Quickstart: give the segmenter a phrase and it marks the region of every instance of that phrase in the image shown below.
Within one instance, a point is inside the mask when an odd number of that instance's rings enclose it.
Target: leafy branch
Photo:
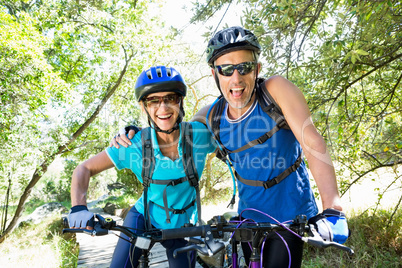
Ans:
[[[40,166],[35,170],[30,181],[24,191],[20,198],[16,211],[13,218],[4,232],[0,235],[0,243],[2,243],[15,227],[17,223],[23,212],[25,203],[29,196],[33,188],[46,172],[50,164],[53,162],[57,155],[59,155],[68,150],[68,146],[72,144],[96,118],[101,110],[109,99],[119,87],[125,75],[130,62],[135,54],[132,50],[129,56],[123,46],[123,48],[125,55],[125,64],[119,75],[118,79],[114,82],[110,83],[106,90],[106,94],[93,112],[89,117],[73,134],[66,143],[59,145],[56,151],[47,156]]]

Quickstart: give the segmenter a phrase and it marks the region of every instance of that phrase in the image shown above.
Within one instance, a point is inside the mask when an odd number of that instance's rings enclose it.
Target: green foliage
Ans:
[[[0,2],[0,137],[3,142],[0,146],[0,156],[4,161],[0,161],[0,196],[4,196],[8,179],[12,181],[11,197],[10,202],[15,204],[31,181],[31,188],[37,183],[32,180],[33,173],[41,177],[49,164],[57,154],[79,161],[86,159],[104,149],[113,135],[122,127],[134,120],[139,121],[140,113],[132,88],[139,73],[145,68],[167,58],[167,55],[174,54],[168,39],[171,35],[155,15],[149,11],[147,1],[62,1],[58,0],[30,2],[6,0]],[[57,176],[48,179],[46,187],[50,195],[57,195],[58,200],[67,198],[68,181],[66,177],[59,180]],[[110,92],[114,92],[109,101],[90,125],[85,124],[94,113],[101,102]],[[91,195],[97,196],[96,189],[103,189],[100,181],[93,180]],[[42,171],[34,172],[42,163],[47,163]],[[80,129],[86,129],[81,135],[75,135]],[[70,144],[63,151],[59,151],[65,144]],[[26,192],[28,196],[32,189]]]
[[[202,195],[202,205],[215,204],[223,201],[229,203],[232,197],[233,190],[233,185],[231,179],[230,173],[226,164],[216,158],[214,154],[208,156],[203,175],[200,182],[200,187]]]
[[[126,188],[125,187],[125,192],[130,195],[135,196],[138,198],[141,194],[143,189],[143,187],[140,182],[132,171],[128,169],[124,169],[122,170],[118,170],[117,173],[117,182],[119,182],[123,184]]]
[[[72,174],[75,168],[79,164],[72,160],[64,160],[64,168],[60,177],[61,178],[51,177],[47,180],[43,190],[42,191],[49,201],[54,200],[58,202],[61,202],[66,200],[70,200],[70,194],[71,180]]]
[[[125,209],[131,208],[138,199],[138,195],[133,195],[130,193],[119,194],[115,197],[116,192],[114,192],[112,196],[110,196],[106,199],[96,204],[98,205],[95,206],[102,208],[108,203],[110,203],[115,204],[118,208]]]
[[[64,227],[63,218],[57,217],[54,221],[47,225],[45,239],[45,243],[52,243],[54,248],[59,252],[59,257],[60,267],[76,267],[78,259],[79,251],[79,247],[76,242],[76,238],[74,234],[62,234],[62,229],[66,227]]]
[[[0,243],[0,250],[2,253],[0,256],[0,262],[7,267],[19,267],[23,266],[40,267],[76,267],[78,258],[79,248],[75,240],[75,235],[68,234],[63,236],[61,233],[63,226],[60,214],[50,217],[38,224],[28,224],[17,228],[16,230],[5,243]]]
[[[399,267],[402,260],[402,215],[401,211],[398,212],[394,221],[389,226],[388,224],[392,211],[381,210],[374,214],[371,212],[367,211],[359,215],[357,214],[349,217],[348,224],[351,231],[351,237],[348,238],[346,245],[354,249],[355,253],[354,257],[350,257],[345,253],[340,253],[339,250],[330,248],[326,249],[319,249],[309,246],[305,248],[304,255],[303,267]]]

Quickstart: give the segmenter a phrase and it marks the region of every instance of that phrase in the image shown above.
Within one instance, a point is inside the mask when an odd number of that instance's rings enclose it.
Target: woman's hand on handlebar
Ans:
[[[73,229],[82,229],[93,230],[94,222],[94,214],[90,212],[89,212],[87,207],[83,205],[78,205],[71,208],[68,215],[68,219],[69,227]]]

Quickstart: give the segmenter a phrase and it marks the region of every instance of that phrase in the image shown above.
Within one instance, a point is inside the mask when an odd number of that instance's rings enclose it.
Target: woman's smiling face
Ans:
[[[162,130],[168,130],[172,129],[175,125],[180,112],[180,105],[182,97],[174,92],[159,92],[150,94],[144,98],[143,103],[144,107],[155,124]]]

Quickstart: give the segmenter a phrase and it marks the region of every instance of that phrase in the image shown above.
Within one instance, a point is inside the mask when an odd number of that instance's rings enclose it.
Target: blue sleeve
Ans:
[[[123,163],[126,158],[126,148],[121,146],[119,149],[118,149],[114,147],[110,147],[106,148],[106,152],[109,157],[117,169],[120,170],[125,168],[124,163]]]
[[[194,133],[194,138],[193,136],[194,143],[193,147],[199,147],[196,149],[201,149],[207,153],[211,153],[215,151],[216,147],[216,144],[211,134],[205,125],[199,122],[192,122],[193,131]]]
[[[131,140],[132,144],[127,148],[120,146],[120,148],[110,147],[106,148],[106,152],[109,157],[117,169],[120,170],[126,168],[131,169],[135,173],[140,172],[142,168],[142,152],[141,135],[139,131]]]

